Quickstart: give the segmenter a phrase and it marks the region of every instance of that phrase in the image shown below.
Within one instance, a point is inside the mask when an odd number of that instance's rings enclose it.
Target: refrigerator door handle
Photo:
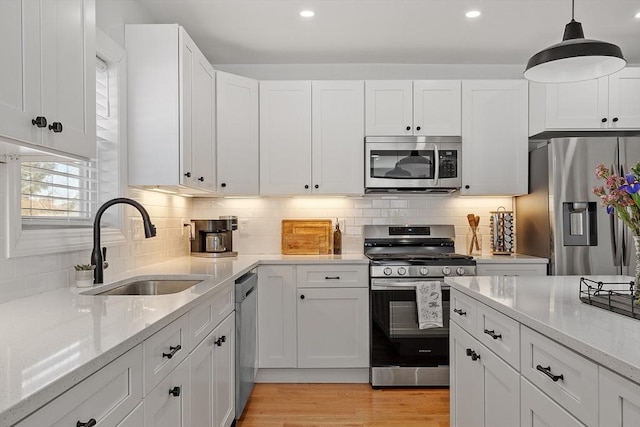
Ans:
[[[623,241],[623,229],[620,225],[620,221],[615,214],[609,214],[610,219],[611,239],[613,259],[613,266],[621,266],[622,262],[623,255],[622,251]]]

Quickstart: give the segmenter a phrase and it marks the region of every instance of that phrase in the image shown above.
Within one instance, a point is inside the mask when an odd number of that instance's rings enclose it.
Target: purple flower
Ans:
[[[614,211],[614,207],[610,205],[608,205],[607,207],[606,205],[606,210],[608,214],[610,214]]]
[[[625,176],[626,182],[626,184],[620,187],[620,190],[624,190],[630,194],[634,194],[639,192],[640,190],[640,182],[637,181],[635,176],[632,174],[628,174]]]

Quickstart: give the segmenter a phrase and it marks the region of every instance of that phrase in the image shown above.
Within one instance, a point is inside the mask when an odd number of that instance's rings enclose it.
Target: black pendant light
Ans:
[[[530,58],[523,76],[530,81],[546,83],[560,83],[581,81],[594,79],[612,74],[620,70],[626,66],[626,61],[623,56],[621,49],[616,45],[602,41],[585,39],[581,23],[574,20],[574,0],[572,0],[572,18],[565,28],[562,42],[551,46],[537,53]]]

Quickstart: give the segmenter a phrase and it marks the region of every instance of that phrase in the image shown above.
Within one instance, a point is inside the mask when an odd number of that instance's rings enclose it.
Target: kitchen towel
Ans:
[[[442,300],[440,281],[420,281],[415,283],[416,289],[416,300],[418,313],[419,329],[423,329],[443,327]]]

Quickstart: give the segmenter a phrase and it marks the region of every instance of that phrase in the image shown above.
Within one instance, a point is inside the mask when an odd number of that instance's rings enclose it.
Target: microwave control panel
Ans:
[[[458,177],[457,168],[457,162],[458,150],[444,150],[439,152],[439,178],[454,178]]]

